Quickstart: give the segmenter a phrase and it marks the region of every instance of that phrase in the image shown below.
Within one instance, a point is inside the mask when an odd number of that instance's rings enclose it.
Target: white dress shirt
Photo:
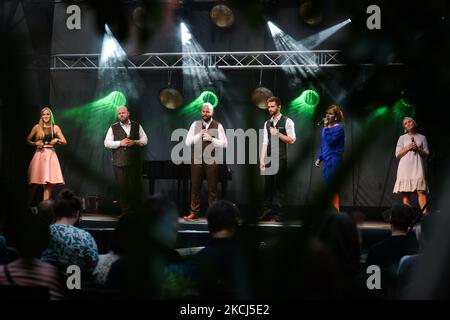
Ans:
[[[293,142],[295,142],[296,138],[295,132],[294,123],[290,118],[286,118],[286,130],[287,136],[288,136],[293,139]],[[264,126],[263,145],[267,145],[269,141],[268,140],[268,133],[266,128],[267,124],[267,120],[264,124]],[[281,118],[282,114],[279,114],[276,118],[272,117],[270,120],[276,125]]]
[[[218,126],[218,138],[213,137],[212,142],[214,146],[214,147],[223,148],[227,148],[227,140],[223,126],[219,123]],[[190,127],[186,140],[186,145],[189,146],[193,144],[195,144],[199,142],[201,138],[201,134],[199,133],[195,134],[195,126],[196,122],[193,122]],[[212,122],[212,117],[209,122],[206,122],[202,120],[203,127],[207,130]]]
[[[115,141],[114,139],[114,135],[112,129],[112,127],[109,127],[107,134],[104,141],[104,146],[109,149],[116,149],[120,147],[120,141]],[[148,138],[141,125],[139,125],[139,138],[138,140],[134,140],[138,146],[143,146],[147,145],[148,141]],[[122,129],[126,132],[127,136],[128,137],[129,137],[131,128],[131,122],[129,119],[128,122],[124,124],[124,123],[119,122]]]

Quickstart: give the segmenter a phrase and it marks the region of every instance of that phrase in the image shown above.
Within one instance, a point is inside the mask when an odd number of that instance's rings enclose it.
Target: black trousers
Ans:
[[[131,211],[135,211],[140,203],[140,197],[142,193],[141,176],[141,171],[139,165],[131,165],[129,166],[113,166],[115,177],[117,182],[121,208],[123,213],[128,213]]]
[[[264,210],[264,215],[272,213],[282,215],[286,205],[286,195],[287,187],[286,180],[287,162],[287,158],[279,158],[279,169],[277,173],[273,175],[265,175],[265,198],[263,211]]]

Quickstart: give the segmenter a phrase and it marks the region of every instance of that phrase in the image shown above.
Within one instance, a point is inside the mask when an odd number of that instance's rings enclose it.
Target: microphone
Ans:
[[[270,127],[274,128],[275,127],[274,122],[273,120],[270,120]]]
[[[327,118],[322,118],[320,122],[317,123],[317,126],[319,126],[323,125],[326,119]]]
[[[414,143],[415,141],[414,137],[411,137],[411,142]],[[417,153],[417,149],[415,149],[413,151],[415,155]]]

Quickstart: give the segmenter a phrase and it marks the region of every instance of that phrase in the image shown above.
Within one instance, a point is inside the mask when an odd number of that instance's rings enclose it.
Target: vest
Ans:
[[[215,157],[215,147],[212,152],[206,152],[206,155],[203,155],[204,149],[208,146],[213,143],[210,141],[205,141],[204,142],[202,138],[197,144],[193,146],[192,157],[193,164],[203,163],[205,159],[209,159],[207,163],[211,163],[211,162]],[[214,138],[218,138],[218,129],[219,123],[213,119],[212,120],[206,132]],[[194,135],[198,134],[203,129],[203,123],[201,120],[195,122]],[[200,155],[199,148],[199,144],[201,144],[201,153]]]
[[[279,159],[287,159],[287,143],[284,142],[277,138],[278,140],[278,150],[272,150],[270,129],[271,119],[269,119],[266,123],[266,128],[268,136],[268,140],[267,153],[268,156],[271,156],[272,152],[274,156],[278,155]],[[286,122],[288,118],[285,116],[283,114],[275,126],[275,128],[277,128],[281,134],[287,135],[286,126]]]
[[[140,153],[140,146],[125,147],[121,146],[116,149],[112,149],[112,164],[115,166],[127,166],[135,164],[139,161]],[[127,138],[127,134],[121,126],[119,122],[116,123],[111,126],[114,138],[114,141],[119,141]],[[137,122],[131,121],[131,126],[129,139],[134,140],[139,140],[139,125]]]

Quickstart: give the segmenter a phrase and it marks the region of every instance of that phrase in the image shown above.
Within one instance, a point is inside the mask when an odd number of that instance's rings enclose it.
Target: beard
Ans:
[[[202,119],[203,121],[208,122],[209,122],[212,117],[210,116],[203,116]]]

